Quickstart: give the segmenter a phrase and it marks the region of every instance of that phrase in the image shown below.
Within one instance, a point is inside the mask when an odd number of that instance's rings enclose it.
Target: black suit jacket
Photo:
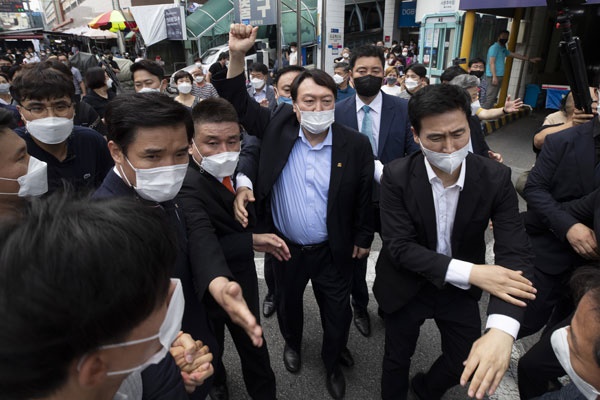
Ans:
[[[417,153],[386,165],[382,179],[381,211],[383,247],[376,266],[376,277],[373,290],[379,304],[386,313],[391,313],[399,309],[415,296],[423,286],[429,283],[442,289],[451,257],[436,253],[437,239],[436,217],[431,185],[427,175],[423,153]],[[512,185],[510,169],[500,163],[469,153],[466,159],[466,171],[464,187],[460,193],[451,240],[453,258],[478,264],[485,264],[485,232],[491,217],[493,223],[495,262],[499,265],[516,270],[522,270],[526,276],[530,276],[532,260],[531,249],[519,212],[516,193]],[[519,321],[523,318],[524,308],[513,306],[492,295],[487,312],[507,315]],[[478,300],[482,290],[472,286],[469,292]]]
[[[595,148],[593,135],[594,127],[599,123],[596,117],[593,121],[547,136],[539,156],[529,175],[524,190],[524,194],[528,207],[525,217],[527,231],[536,242],[536,266],[547,273],[558,274],[584,261],[573,251],[566,238],[566,233],[578,220],[561,208],[560,203],[575,200],[592,192],[594,188]]]
[[[190,214],[205,213],[209,216],[212,227],[206,233],[216,235],[229,267],[235,278],[237,272],[241,272],[249,268],[255,270],[252,236],[250,229],[243,228],[241,224],[235,220],[233,212],[233,203],[235,196],[220,182],[212,176],[199,168],[195,161],[190,161],[185,180],[178,197],[182,202],[185,212]],[[251,226],[255,219],[250,212],[249,221]]]
[[[335,122],[332,126],[333,138],[330,183],[327,210],[327,222],[328,238],[334,262],[347,277],[351,276],[350,262],[354,245],[365,248],[369,248],[373,238],[373,227],[371,203],[372,181],[374,172],[372,151],[368,139],[363,135]],[[293,146],[298,137],[300,126],[292,107],[286,104],[277,107],[273,113],[261,106],[249,97],[245,91],[243,74],[233,78],[224,80],[215,79],[213,83],[220,95],[232,103],[237,111],[240,121],[249,134],[257,136],[262,140],[257,181],[254,192],[257,202],[259,220],[267,221],[267,226],[262,229],[270,232],[273,228],[270,210],[270,201],[272,188],[286,164]]]

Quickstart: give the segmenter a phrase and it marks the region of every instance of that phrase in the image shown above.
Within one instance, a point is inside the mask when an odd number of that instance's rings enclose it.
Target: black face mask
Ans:
[[[471,71],[470,74],[471,75],[475,76],[479,78],[483,77],[484,71]]]
[[[501,45],[505,46],[508,41],[508,39],[499,39],[498,41]]]
[[[383,77],[378,77],[371,75],[367,75],[359,78],[355,78],[354,81],[356,91],[360,96],[371,97],[377,95],[381,88],[383,80]]]

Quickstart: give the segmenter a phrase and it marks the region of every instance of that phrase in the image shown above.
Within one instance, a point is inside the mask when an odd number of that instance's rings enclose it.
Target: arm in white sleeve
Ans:
[[[377,183],[380,183],[381,177],[383,173],[383,170],[384,166],[381,162],[380,160],[376,159],[374,161],[374,178]]]
[[[236,175],[236,179],[235,186],[236,191],[241,187],[246,187],[250,189],[251,190],[253,190],[253,185],[251,180],[244,174],[240,172],[239,171]]]
[[[510,334],[516,341],[520,327],[520,323],[515,319],[511,317],[505,315],[499,314],[492,314],[488,316],[486,324],[486,329],[495,328],[503,331]]]
[[[445,282],[449,283],[459,288],[464,290],[468,290],[471,286],[469,282],[469,278],[473,265],[472,263],[467,262],[455,259],[452,259],[449,263],[445,278]]]

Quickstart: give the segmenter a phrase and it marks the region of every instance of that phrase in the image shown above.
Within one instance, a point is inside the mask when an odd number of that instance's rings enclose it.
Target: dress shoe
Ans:
[[[263,306],[262,311],[264,316],[268,318],[269,317],[275,312],[275,308],[274,295],[271,293],[267,293],[263,301]]]
[[[224,385],[213,385],[209,392],[209,396],[211,400],[228,400],[229,396],[228,389],[226,384],[222,384]]]
[[[284,348],[283,358],[284,364],[287,370],[292,373],[296,373],[300,370],[301,362],[300,355],[294,350],[286,344]]]
[[[354,308],[354,323],[356,327],[361,334],[366,337],[370,336],[371,331],[370,326],[370,318],[368,313],[366,309],[356,307],[358,308]]]
[[[411,386],[414,393],[418,400],[427,400],[427,398],[425,392],[425,373],[421,372],[419,372],[412,378],[411,382]]]
[[[340,364],[345,367],[350,367],[354,366],[354,360],[351,353],[347,347],[345,347],[340,354],[339,361]]]
[[[338,365],[336,365],[331,373],[327,377],[326,383],[327,389],[330,395],[335,399],[340,399],[344,398],[346,385],[344,376],[342,371]]]

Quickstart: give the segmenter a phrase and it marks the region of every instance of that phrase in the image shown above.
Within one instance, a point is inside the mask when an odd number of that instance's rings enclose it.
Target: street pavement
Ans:
[[[325,384],[325,372],[320,356],[322,333],[318,309],[310,283],[305,293],[304,334],[302,352],[302,368],[298,374],[291,374],[285,369],[282,359],[284,343],[279,332],[276,314],[267,319],[260,317],[271,357],[271,365],[277,378],[277,394],[279,399],[330,399]],[[350,400],[381,399],[380,387],[381,367],[384,345],[384,323],[377,315],[376,302],[371,292],[369,307],[373,332],[369,338],[363,337],[352,324],[348,346],[355,359],[354,368],[344,368],[346,380],[346,399]],[[512,168],[513,183],[523,171],[530,169],[534,161],[534,155],[531,149],[533,133],[542,123],[545,114],[535,113],[511,123],[494,132],[486,138],[489,145],[493,150],[502,154],[505,164]],[[434,322],[429,320],[422,326],[420,336],[411,366],[411,376],[420,371],[426,371],[440,353],[440,336]],[[241,373],[239,358],[228,334],[225,347],[224,362],[228,375],[228,386],[231,399],[248,399]],[[516,342],[514,347],[511,366],[496,394],[490,398],[501,400],[519,400],[516,384],[516,361],[521,354],[535,342],[535,336]],[[374,266],[381,247],[381,239],[377,235],[369,259],[367,280],[371,289],[375,274]],[[256,262],[260,288],[261,304],[266,291],[263,275],[263,254],[256,254]],[[466,389],[458,386],[448,392],[443,399],[449,400],[468,399]],[[487,262],[493,262],[493,238],[491,232],[487,232],[488,258]],[[487,305],[487,298],[485,295],[481,302],[482,320],[485,320],[485,309]],[[520,198],[520,209],[525,210],[525,202]],[[409,400],[416,398],[409,393]]]

